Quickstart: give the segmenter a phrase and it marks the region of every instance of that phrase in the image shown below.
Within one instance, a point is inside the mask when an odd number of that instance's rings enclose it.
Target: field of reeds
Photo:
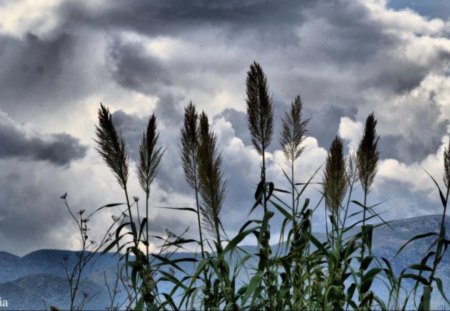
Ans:
[[[241,207],[249,210],[249,216],[235,236],[228,236],[221,217],[221,212],[227,189],[220,150],[206,114],[198,111],[192,103],[185,107],[184,123],[180,129],[180,157],[186,182],[191,188],[196,205],[191,207],[173,208],[181,213],[192,213],[196,215],[199,235],[194,239],[168,232],[168,236],[153,236],[149,216],[151,189],[165,150],[160,144],[156,116],[151,116],[139,147],[138,177],[145,199],[130,198],[128,187],[130,165],[124,140],[115,128],[108,108],[100,105],[96,135],[97,149],[123,191],[125,203],[112,203],[101,207],[88,215],[83,211],[73,213],[65,197],[62,197],[79,230],[83,246],[75,266],[67,269],[67,277],[71,291],[71,309],[82,309],[85,301],[79,299],[79,282],[84,268],[96,252],[117,252],[122,259],[117,268],[116,288],[108,288],[114,310],[118,283],[127,290],[126,300],[119,304],[119,308],[142,310],[244,310],[373,310],[411,309],[430,310],[432,297],[439,294],[447,304],[444,308],[450,308],[437,270],[450,242],[446,235],[444,223],[450,190],[450,145],[445,149],[442,176],[436,179],[430,175],[430,182],[434,183],[442,205],[442,222],[434,231],[414,236],[397,250],[400,254],[406,246],[424,240],[431,241],[428,249],[421,260],[400,271],[394,271],[390,259],[375,255],[372,250],[373,235],[377,227],[390,226],[377,211],[377,204],[369,204],[379,158],[377,122],[374,114],[368,115],[357,152],[345,157],[343,142],[337,135],[329,148],[326,161],[309,180],[300,182],[296,176],[295,163],[301,160],[309,121],[303,117],[301,97],[297,96],[281,121],[282,129],[281,137],[274,137],[274,108],[269,92],[267,79],[260,65],[255,62],[250,66],[246,81],[247,122],[253,145],[261,158],[259,182],[254,192],[247,195],[255,198],[253,206]],[[284,172],[286,182],[282,185],[275,185],[266,173],[266,151],[269,145],[280,144],[290,169]],[[90,242],[88,221],[92,215],[111,208],[122,208],[122,213],[114,219],[101,241],[95,244]],[[311,219],[319,206],[325,206],[327,211],[324,223],[330,224],[323,240],[313,235]],[[276,214],[283,218],[279,243],[276,250],[270,245],[271,225]],[[313,182],[321,188],[321,200],[312,203],[304,194]],[[256,252],[249,252],[240,246],[241,242],[252,236],[257,240]],[[173,256],[178,250],[198,248],[201,253],[197,256]],[[150,252],[149,245],[154,240],[161,245],[157,252]],[[380,295],[375,288],[375,282],[383,284],[386,294]],[[186,263],[193,263],[196,269],[185,271]],[[262,211],[262,217],[254,217],[255,210]],[[315,178],[322,169],[321,180]],[[356,188],[363,196],[355,196]]]

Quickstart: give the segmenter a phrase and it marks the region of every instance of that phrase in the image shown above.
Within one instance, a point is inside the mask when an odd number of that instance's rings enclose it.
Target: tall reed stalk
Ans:
[[[191,101],[185,109],[184,114],[184,122],[183,127],[181,130],[181,160],[184,172],[185,179],[189,185],[195,191],[196,211],[199,235],[199,242],[201,249],[201,255],[203,260],[205,251],[203,237],[199,193],[198,160],[199,136],[199,132],[198,115],[195,107]]]
[[[101,104],[98,113],[98,119],[99,123],[96,127],[96,132],[97,138],[95,141],[98,145],[97,150],[113,173],[118,183],[123,190],[126,198],[128,213],[131,222],[133,220],[127,185],[129,170],[128,157],[126,151],[125,141],[117,132],[112,121],[112,116],[108,108],[107,108]]]
[[[282,122],[282,133],[280,142],[284,156],[290,168],[291,197],[292,213],[294,220],[297,218],[296,199],[295,162],[298,159],[305,148],[302,144],[305,138],[307,131],[306,127],[309,122],[309,119],[305,120],[302,113],[302,102],[300,96],[297,96],[291,105],[289,113],[285,112],[285,116]],[[298,231],[298,225],[295,220],[293,223],[294,232]]]
[[[271,309],[276,308],[274,298],[276,295],[276,288],[273,284],[277,281],[271,270],[270,257],[271,257],[270,236],[270,227],[269,223],[270,219],[274,214],[268,211],[268,202],[269,200],[268,187],[273,184],[266,182],[266,160],[265,153],[267,148],[271,143],[273,132],[273,104],[268,92],[267,79],[260,65],[256,62],[254,62],[247,73],[246,88],[247,97],[246,101],[247,107],[247,120],[252,142],[255,148],[262,158],[262,162],[260,180],[255,196],[258,201],[262,201],[263,210],[264,214],[258,238],[258,242],[261,247],[259,255],[259,263],[258,270],[263,273],[267,289],[265,303],[267,308]]]
[[[156,124],[156,118],[153,113],[148,122],[147,128],[143,135],[141,143],[139,147],[139,160],[137,168],[139,181],[141,186],[145,193],[146,203],[145,207],[146,209],[145,219],[146,237],[145,245],[146,247],[146,257],[149,258],[149,209],[150,187],[156,176],[159,164],[164,153],[161,147],[157,147],[159,135]]]
[[[366,120],[364,133],[358,148],[357,155],[357,162],[360,182],[363,190],[364,197],[362,206],[363,210],[362,227],[362,233],[360,265],[360,277],[363,278],[364,263],[366,246],[368,246],[369,255],[371,253],[371,247],[372,231],[373,227],[369,226],[367,228],[366,223],[367,217],[366,213],[369,208],[367,204],[367,198],[373,184],[377,169],[379,154],[377,147],[379,138],[376,133],[376,126],[377,122],[373,113],[368,116]],[[364,300],[363,293],[360,289],[359,294],[360,306],[363,306]]]
[[[203,112],[199,117],[200,125],[200,140],[198,151],[199,164],[198,168],[199,180],[199,186],[200,194],[202,198],[203,204],[200,208],[205,226],[211,232],[215,235],[217,248],[220,252],[222,249],[220,231],[221,224],[219,215],[221,211],[225,195],[226,186],[223,180],[223,174],[221,169],[222,161],[221,156],[217,154],[216,137],[209,127],[209,123],[207,115]]]
[[[339,229],[339,216],[341,208],[341,204],[347,191],[348,183],[346,172],[346,163],[344,158],[342,141],[337,135],[332,143],[327,157],[323,181],[323,189],[325,200],[325,205],[331,213],[332,233],[332,239],[337,236]]]
[[[438,277],[436,277],[437,269],[441,262],[450,242],[447,238],[446,233],[445,221],[450,191],[450,141],[443,152],[444,164],[444,174],[443,179],[445,187],[443,192],[437,182],[433,179],[438,189],[441,200],[443,210],[438,235],[437,233],[436,249],[433,260],[430,273],[427,280],[427,284],[424,289],[420,299],[419,310],[431,310],[431,295],[433,288],[433,283],[436,283],[438,288],[441,292],[441,294],[446,301],[450,303],[442,289],[442,280]]]
[[[377,226],[368,223],[375,217],[381,218],[368,202],[368,196],[373,186],[379,157],[378,148],[377,122],[373,114],[368,116],[362,138],[355,156],[351,155],[346,164],[342,140],[338,136],[333,140],[327,155],[324,174],[321,180],[323,195],[313,207],[308,198],[300,206],[300,199],[308,186],[317,183],[313,180],[319,170],[305,183],[297,183],[295,164],[303,150],[303,142],[308,121],[303,119],[301,97],[296,97],[284,119],[280,142],[286,159],[290,167],[290,174],[285,173],[290,189],[284,190],[267,181],[266,152],[271,143],[273,132],[273,104],[268,92],[267,79],[260,65],[254,61],[247,74],[246,86],[247,121],[253,145],[261,157],[260,179],[255,192],[255,203],[251,209],[250,214],[258,207],[262,208],[263,218],[247,220],[236,234],[229,239],[221,220],[221,215],[226,189],[222,168],[222,156],[218,151],[217,138],[205,113],[199,115],[191,102],[185,109],[184,122],[181,132],[181,157],[185,179],[195,192],[196,208],[174,207],[169,209],[196,212],[200,239],[186,239],[171,232],[159,253],[149,251],[149,210],[150,187],[155,178],[164,151],[158,145],[159,134],[157,130],[155,115],[151,116],[139,148],[138,178],[146,197],[146,214],[141,223],[137,198],[130,204],[127,187],[129,166],[124,140],[114,127],[109,110],[101,104],[99,111],[99,123],[96,129],[98,150],[124,192],[127,206],[109,243],[103,253],[115,248],[125,260],[124,270],[131,275],[126,288],[130,297],[127,308],[139,310],[173,309],[240,310],[348,310],[389,309],[392,296],[396,305],[406,309],[411,294],[415,302],[421,289],[419,309],[430,310],[433,287],[437,288],[448,303],[439,274],[438,268],[450,243],[445,232],[445,220],[450,190],[450,143],[444,151],[444,191],[433,178],[438,189],[443,209],[439,232],[431,232],[413,237],[400,248],[399,253],[411,242],[425,238],[436,237],[422,261],[405,268],[397,277],[389,259],[377,257],[372,250],[372,234]],[[312,233],[312,218],[315,211],[324,204],[331,223],[331,231],[327,230],[325,239],[321,240]],[[287,245],[272,254],[270,242],[270,221],[277,212],[282,218],[279,242]],[[189,242],[201,246],[201,260],[180,254],[180,258],[170,259],[169,247],[178,250]],[[376,296],[373,283],[384,275],[388,277],[388,302]],[[250,236],[257,236],[257,253],[247,252],[239,244]],[[403,279],[412,279],[416,284],[407,297],[400,296]],[[362,203],[351,198],[358,179],[361,184],[364,197]],[[169,292],[157,290],[160,282],[174,284]],[[84,233],[85,218],[72,216],[77,222],[80,232]],[[183,267],[183,263],[196,263],[195,272],[187,272]],[[362,210],[349,215],[349,208],[352,202]],[[252,273],[248,280],[240,281],[239,273]],[[278,197],[278,193],[291,194],[286,202]],[[210,252],[205,250],[206,243],[213,241]],[[104,205],[100,209],[121,205],[121,203]],[[133,214],[132,207],[137,209],[137,220]],[[157,259],[159,263],[150,262],[149,258]],[[143,243],[145,247],[145,254],[141,249]]]

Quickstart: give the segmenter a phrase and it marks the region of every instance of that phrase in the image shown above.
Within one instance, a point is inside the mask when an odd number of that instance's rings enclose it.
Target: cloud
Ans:
[[[349,150],[352,152],[356,152],[358,148],[364,129],[364,124],[361,122],[355,122],[349,118],[344,117],[340,119],[339,129],[339,133],[338,131],[339,136],[349,142]]]
[[[105,82],[106,71],[102,54],[103,46],[105,40],[92,33],[85,33],[81,30],[74,34],[70,29],[66,32],[62,31],[54,34],[38,35],[32,32],[28,32],[22,37],[18,38],[0,34],[0,41],[2,48],[0,52],[0,92],[3,96],[0,100],[1,109],[14,117],[26,121],[45,115],[52,118],[55,114],[71,114],[74,107],[79,105],[79,101],[90,95],[98,89],[109,86]]]
[[[192,191],[184,181],[179,158],[179,132],[183,117],[183,108],[191,99],[198,108],[207,112],[218,135],[228,187],[224,211],[225,227],[235,230],[247,215],[259,176],[260,160],[249,139],[245,110],[245,79],[248,66],[255,60],[261,63],[268,77],[269,89],[276,107],[275,116],[276,125],[273,141],[267,153],[269,177],[280,186],[286,185],[282,172],[284,162],[279,144],[280,120],[297,94],[302,96],[305,117],[310,118],[307,147],[296,167],[300,179],[308,178],[324,161],[327,149],[337,132],[346,140],[350,149],[357,149],[365,118],[373,111],[378,121],[381,161],[374,198],[384,200],[384,196],[392,197],[392,217],[402,216],[401,210],[410,203],[409,216],[433,210],[435,200],[420,189],[419,182],[411,184],[405,177],[410,170],[414,179],[425,183],[419,167],[441,159],[436,156],[450,120],[450,34],[447,20],[425,17],[411,10],[393,9],[394,1],[371,0],[305,1],[281,1],[266,0],[214,2],[203,0],[194,3],[176,0],[162,2],[141,0],[133,1],[19,1],[12,3],[0,0],[4,14],[0,15],[0,108],[7,114],[0,114],[0,164],[9,172],[0,176],[0,182],[9,192],[10,202],[2,201],[0,209],[17,205],[17,210],[6,218],[11,231],[22,215],[25,224],[33,228],[30,210],[34,200],[22,197],[22,188],[37,197],[36,219],[54,221],[63,214],[53,215],[45,208],[53,204],[49,197],[56,197],[62,192],[79,192],[75,206],[101,203],[121,198],[110,174],[92,148],[97,110],[100,101],[111,108],[114,122],[125,138],[133,165],[137,157],[137,149],[150,114],[156,113],[162,146],[166,149],[152,194],[154,205],[193,205]],[[183,221],[191,225],[196,219],[155,210],[152,215],[157,230],[170,226],[183,227]],[[50,245],[64,245],[55,237],[62,226],[31,230]],[[130,188],[134,195],[140,192],[133,168]],[[31,232],[20,246],[21,250],[33,248]],[[320,200],[319,189],[312,187],[308,195]],[[60,192],[41,185],[50,182]],[[98,227],[99,232],[108,222],[104,218]],[[14,176],[13,169],[26,166]],[[398,172],[402,177],[394,178],[392,172]],[[83,187],[75,187],[65,179]],[[15,240],[4,231],[2,235]],[[16,184],[6,186],[13,179]],[[323,219],[314,222],[319,226]]]
[[[73,161],[83,158],[86,154],[87,146],[81,145],[78,140],[70,135],[64,133],[52,134],[44,134],[27,129],[26,126],[20,125],[0,110],[0,158],[19,158],[29,160],[42,161],[46,161],[59,166],[64,166],[68,165]]]
[[[146,49],[138,42],[126,42],[126,40],[119,38],[114,38],[110,44],[108,49],[109,61],[109,67],[111,71],[111,76],[117,83],[125,88],[132,89],[144,93],[151,93],[161,87],[168,86],[171,84],[167,74],[161,61],[150,54],[146,53]]]
[[[0,32],[12,35],[22,35],[30,29],[33,29],[38,32],[46,32],[54,28],[58,22],[58,17],[52,11],[63,1],[59,0],[20,0],[15,2],[5,1],[0,1]],[[22,17],[26,15],[26,20]]]
[[[310,6],[315,1],[304,1],[300,3],[291,0],[280,3],[273,1],[251,1],[243,3],[237,0],[215,3],[203,0],[192,3],[176,0],[170,0],[163,3],[155,2],[150,2],[143,0],[135,1],[131,4],[126,1],[122,0],[110,3],[101,10],[94,10],[88,6],[75,2],[69,2],[59,7],[59,12],[66,20],[76,24],[82,22],[98,27],[108,26],[131,30],[148,35],[171,35],[189,32],[196,28],[204,26],[229,28],[236,32],[243,29],[263,27],[264,31],[276,31],[279,27],[283,28],[299,21],[303,13],[301,9]],[[141,13],[136,16],[136,12]]]

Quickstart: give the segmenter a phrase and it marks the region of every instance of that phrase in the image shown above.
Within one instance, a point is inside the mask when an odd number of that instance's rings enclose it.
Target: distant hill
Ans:
[[[76,259],[76,252],[61,250],[38,250],[23,257],[19,257],[6,252],[0,252],[0,298],[8,300],[9,309],[42,309],[46,306],[54,305],[63,309],[67,309],[69,305],[69,291],[66,276],[61,264],[65,257],[69,265],[74,264]],[[402,244],[412,237],[418,234],[439,230],[441,216],[424,216],[414,218],[392,221],[389,227],[385,226],[376,229],[374,233],[373,252],[377,255],[390,259],[394,269],[397,273],[412,263],[417,263],[422,257],[430,244],[428,240],[415,241],[398,256],[394,258],[395,254]],[[112,287],[117,267],[118,255],[109,253],[103,256],[98,255],[86,269],[80,291],[93,298],[85,308],[87,310],[104,309],[111,304],[106,290],[105,279],[106,274],[108,285]],[[442,278],[445,292],[450,292],[450,255],[448,251],[437,274]],[[191,253],[175,253],[174,258],[199,256],[199,254]],[[242,246],[248,253],[255,253],[258,249],[254,246]],[[186,263],[181,266],[188,272],[194,270],[194,264]],[[446,217],[445,225],[450,231],[450,217]],[[442,306],[442,301],[438,299],[434,302],[434,306]],[[319,233],[315,235],[320,240],[324,240],[324,235]],[[120,298],[126,297],[123,288],[119,294]],[[438,294],[434,292],[437,299]]]

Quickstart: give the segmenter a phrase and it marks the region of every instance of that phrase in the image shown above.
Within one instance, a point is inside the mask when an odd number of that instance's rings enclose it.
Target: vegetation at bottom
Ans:
[[[170,231],[164,236],[153,235],[149,218],[151,189],[165,151],[160,144],[156,116],[150,117],[139,148],[137,175],[144,194],[142,207],[138,197],[130,198],[128,187],[129,174],[131,169],[124,139],[114,126],[112,116],[107,107],[100,105],[96,130],[97,150],[113,174],[123,192],[125,203],[110,203],[85,216],[83,209],[76,215],[69,206],[65,195],[62,198],[79,229],[82,246],[76,266],[66,268],[68,282],[71,290],[71,310],[82,309],[86,302],[78,297],[78,288],[83,269],[93,257],[92,252],[117,252],[122,261],[118,262],[115,287],[109,288],[112,309],[157,310],[163,309],[172,310],[340,310],[405,309],[413,307],[422,310],[431,310],[432,297],[439,295],[450,306],[437,271],[449,244],[444,225],[450,190],[450,144],[445,148],[442,184],[430,174],[430,182],[434,183],[442,205],[442,223],[435,231],[411,237],[397,252],[422,239],[432,240],[422,260],[400,271],[393,271],[391,259],[377,256],[372,251],[373,235],[377,227],[389,226],[389,222],[384,221],[370,197],[379,159],[377,121],[373,113],[368,116],[357,151],[345,157],[342,139],[336,135],[329,149],[326,161],[308,180],[300,180],[296,171],[296,162],[301,160],[309,120],[302,115],[303,104],[299,95],[295,98],[281,121],[281,138],[274,137],[274,109],[266,76],[261,66],[256,62],[250,65],[246,80],[246,96],[247,122],[253,146],[260,156],[260,176],[255,191],[247,195],[254,197],[254,206],[241,206],[247,210],[249,217],[234,236],[228,236],[221,214],[227,190],[226,172],[222,170],[222,158],[215,134],[205,113],[200,113],[192,103],[185,107],[183,124],[180,130],[180,158],[186,183],[191,187],[195,207],[166,207],[181,213],[192,213],[196,216],[198,236],[187,238],[186,231],[178,235]],[[284,170],[285,183],[274,185],[267,173],[266,149],[277,140],[281,146],[288,169]],[[89,241],[89,219],[106,210],[120,211],[100,242]],[[325,208],[326,239],[320,240],[312,234],[312,217],[321,206]],[[270,241],[275,216],[282,218],[278,248],[274,250]],[[313,204],[305,195],[306,190],[313,186],[320,191],[321,199]],[[241,247],[241,242],[252,237],[257,241],[256,252],[252,253]],[[176,251],[199,248],[199,256],[173,256]],[[127,291],[126,300],[118,302],[116,293],[120,283]],[[382,296],[374,288],[377,281],[387,289]],[[195,265],[195,269],[189,272],[184,269],[186,262]],[[151,243],[159,245],[158,252],[149,250]]]

